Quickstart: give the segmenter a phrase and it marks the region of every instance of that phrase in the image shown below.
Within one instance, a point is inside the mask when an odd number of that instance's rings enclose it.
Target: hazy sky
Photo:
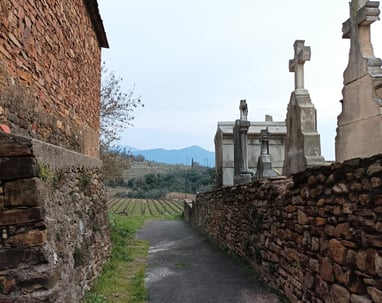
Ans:
[[[214,137],[218,121],[233,121],[239,118],[239,99],[246,99],[249,109],[248,120],[261,122],[266,114],[272,115],[275,121],[285,121],[287,105],[294,87],[294,75],[289,73],[288,64],[294,55],[293,44],[296,39],[306,40],[305,45],[312,47],[311,61],[305,63],[305,86],[309,91],[318,116],[318,130],[321,136],[322,153],[328,161],[334,159],[334,140],[336,133],[337,118],[341,110],[343,72],[347,64],[350,41],[342,39],[342,24],[349,16],[349,1],[345,0],[275,0],[269,1],[241,0],[99,0],[100,10],[111,49],[103,49],[103,58],[108,68],[124,79],[122,86],[127,90],[135,85],[136,94],[141,96],[145,107],[136,111],[134,126],[125,130],[121,144],[144,149],[156,148],[177,149],[192,145],[198,145],[214,152]],[[382,21],[372,24],[372,39],[376,56],[382,57],[382,43],[375,39],[382,34]]]

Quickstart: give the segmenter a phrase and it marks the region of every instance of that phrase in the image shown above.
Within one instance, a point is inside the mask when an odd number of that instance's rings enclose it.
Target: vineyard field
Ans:
[[[183,210],[183,201],[179,201],[162,199],[157,200],[151,199],[141,199],[123,198],[119,198],[113,197],[108,200],[107,204],[110,212],[116,214],[120,214],[134,216],[146,216],[169,215],[181,215]]]

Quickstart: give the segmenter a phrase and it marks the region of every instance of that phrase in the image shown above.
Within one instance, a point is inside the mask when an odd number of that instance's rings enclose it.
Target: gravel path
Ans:
[[[226,254],[220,251],[205,237],[196,231],[187,223],[183,221],[172,220],[172,221],[148,221],[143,228],[137,232],[137,238],[149,241],[150,245],[145,283],[149,294],[149,302],[156,303],[274,303],[279,302],[278,298],[266,290],[259,284],[251,273],[245,271],[243,267],[237,264]]]

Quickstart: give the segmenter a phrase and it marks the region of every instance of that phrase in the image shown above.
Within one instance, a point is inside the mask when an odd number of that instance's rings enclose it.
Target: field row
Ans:
[[[183,209],[183,201],[163,200],[142,199],[120,198],[112,198],[107,201],[108,208],[111,213],[129,215],[142,215],[146,216],[165,215],[177,215],[182,213]]]

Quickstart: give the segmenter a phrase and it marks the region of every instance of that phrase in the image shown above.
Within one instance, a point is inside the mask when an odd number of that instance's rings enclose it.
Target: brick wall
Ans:
[[[0,133],[0,302],[9,303],[57,302],[55,303],[79,302],[85,291],[89,289],[100,272],[110,253],[110,239],[104,186],[100,178],[100,162],[101,161],[38,141]]]
[[[102,45],[95,29],[95,24],[90,11],[90,0],[69,0],[64,2],[59,0],[37,1],[32,0],[14,1],[0,1],[0,123],[7,123],[14,133],[28,136],[92,156],[98,157],[99,151],[98,141],[100,97],[100,63],[101,47],[108,43]]]
[[[382,302],[382,154],[368,159],[357,159],[324,167],[310,169],[295,175],[293,179],[266,181],[262,181],[247,185],[223,188],[216,191],[198,195],[192,208],[185,204],[187,216],[192,223],[202,229],[215,241],[233,253],[245,259],[274,287],[279,290],[292,302],[311,302],[378,303]]]

